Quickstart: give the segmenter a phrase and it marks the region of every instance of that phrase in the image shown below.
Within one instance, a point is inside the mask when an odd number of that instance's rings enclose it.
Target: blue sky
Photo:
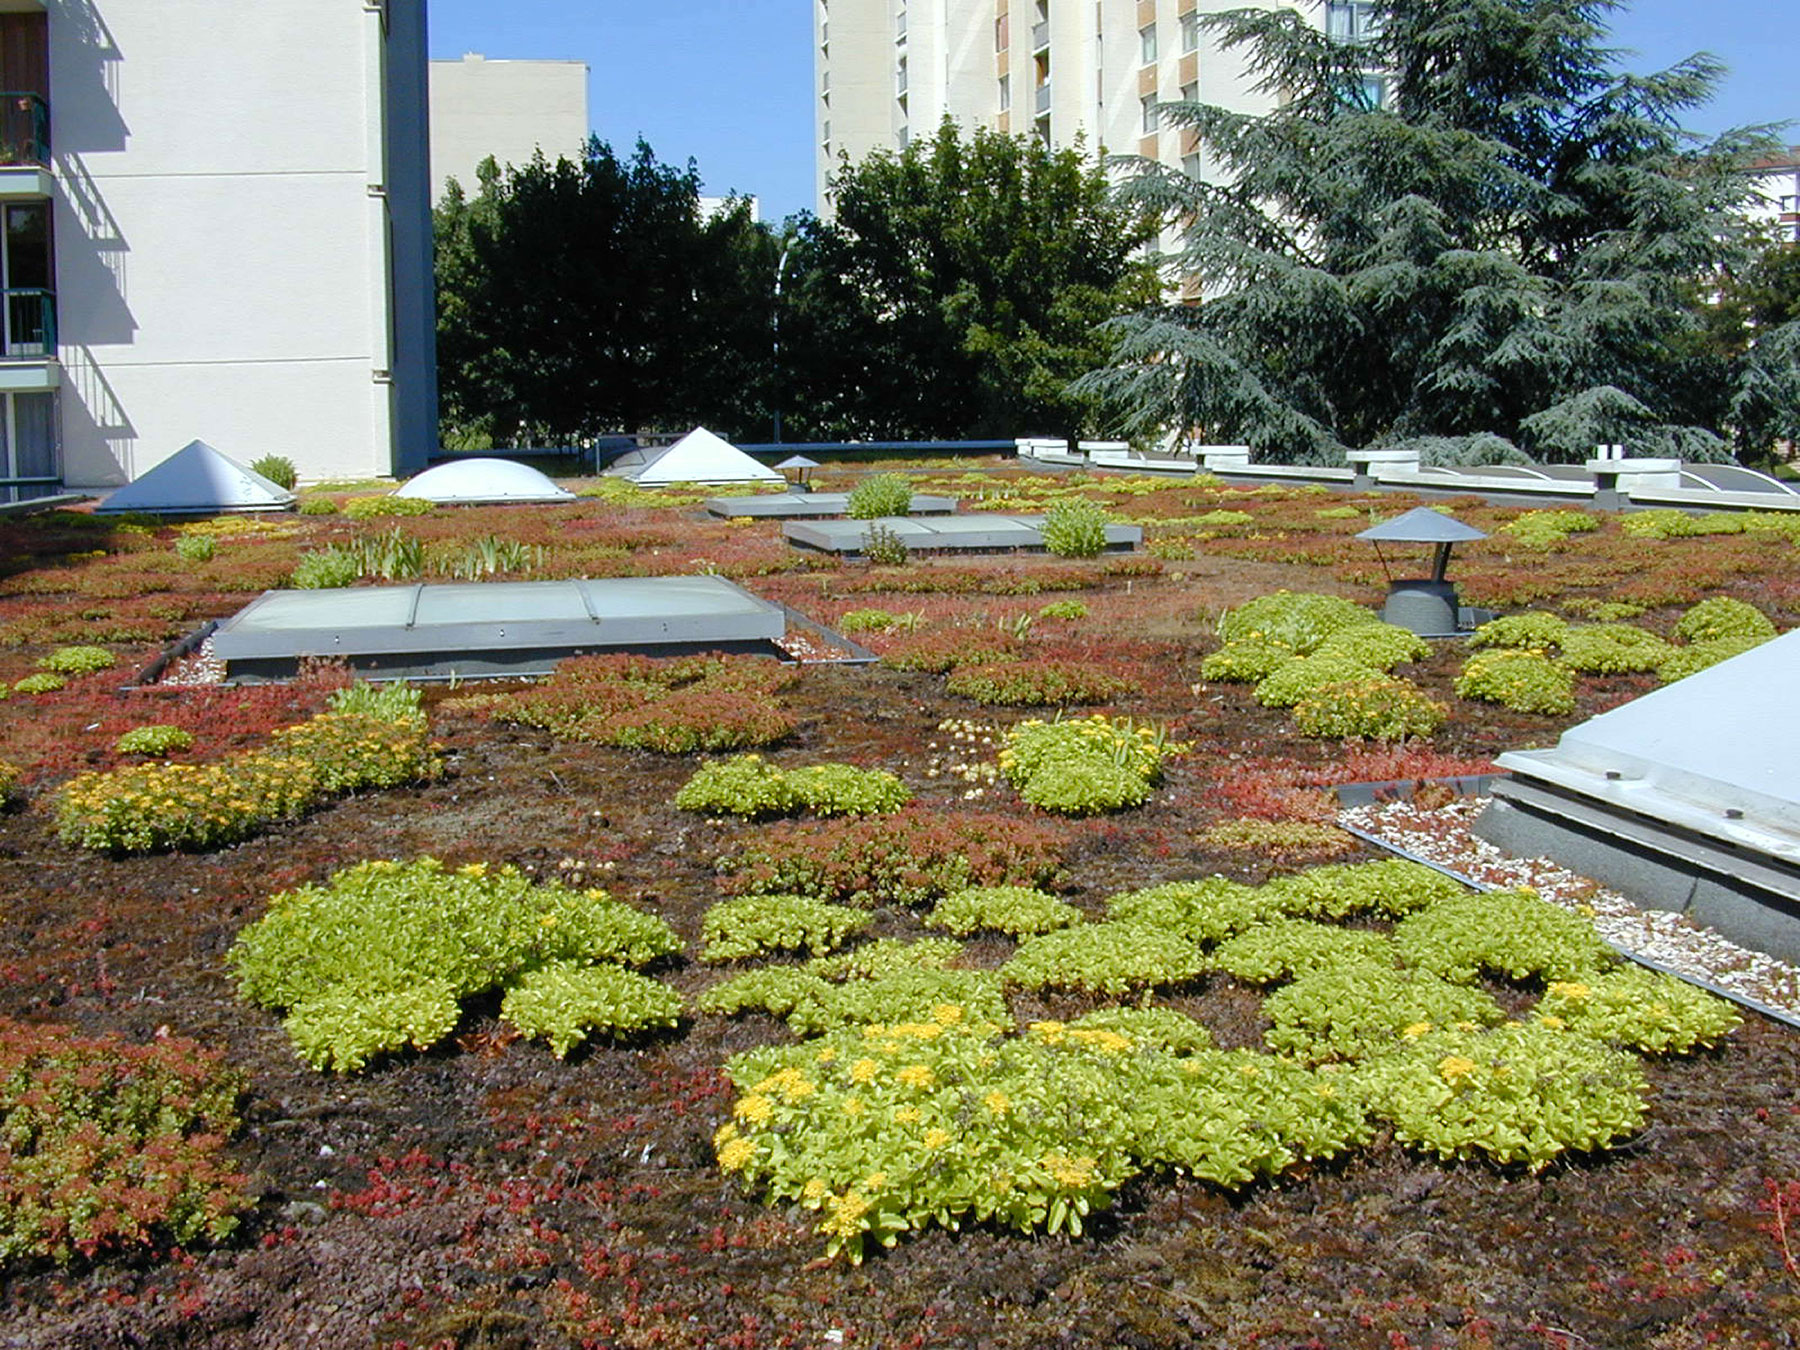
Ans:
[[[641,134],[665,162],[695,160],[711,194],[735,190],[761,196],[765,220],[813,206],[811,0],[507,0],[430,0],[431,56],[451,59],[473,50],[492,58],[578,59],[591,65],[590,114],[597,134],[624,150]],[[1800,119],[1800,29],[1791,0],[1631,0],[1613,19],[1613,45],[1637,51],[1624,65],[1639,72],[1661,68],[1696,51],[1711,51],[1731,67],[1719,98],[1689,120],[1693,130],[1712,132],[1732,125]],[[1788,130],[1789,142],[1800,142],[1800,125]]]

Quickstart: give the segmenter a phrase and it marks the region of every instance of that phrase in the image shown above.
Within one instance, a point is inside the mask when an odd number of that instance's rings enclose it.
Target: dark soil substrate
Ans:
[[[8,903],[0,935],[0,1012],[148,1039],[160,1026],[224,1049],[252,1083],[236,1155],[260,1199],[237,1238],[222,1250],[10,1271],[0,1301],[0,1345],[25,1347],[562,1346],[1646,1346],[1796,1345],[1800,1289],[1762,1210],[1769,1183],[1800,1179],[1800,1036],[1754,1018],[1717,1052],[1652,1068],[1652,1125],[1622,1149],[1529,1175],[1424,1160],[1383,1141],[1341,1165],[1230,1195],[1194,1182],[1152,1177],[1129,1188],[1083,1240],[1037,1239],[1000,1231],[926,1232],[856,1268],[827,1262],[803,1214],[765,1208],[719,1175],[709,1142],[730,1101],[719,1067],[727,1054],[787,1034],[767,1019],[694,1018],[679,1032],[637,1047],[578,1050],[567,1063],[504,1034],[491,1006],[473,1008],[453,1043],[346,1078],[312,1073],[297,1061],[276,1018],[237,1002],[220,958],[272,892],[369,856],[511,861],[547,877],[581,878],[663,914],[691,942],[716,892],[711,860],[752,826],[711,824],[667,804],[695,762],[588,747],[440,712],[450,770],[440,783],[340,802],[299,823],[221,853],[110,860],[56,843],[41,799],[0,822],[0,871]],[[1183,668],[1140,711],[1179,719],[1196,745],[1149,807],[1109,821],[1068,824],[1068,895],[1092,911],[1114,890],[1217,871],[1260,880],[1267,860],[1209,851],[1197,836],[1220,815],[1215,783],[1273,752],[1321,762],[1335,752],[1294,740],[1286,715],[1258,707],[1242,689],[1190,691]],[[900,769],[917,785],[941,719],[987,715],[944,694],[938,677],[820,668],[785,696],[802,726],[779,760],[845,759]],[[1171,998],[1235,1045],[1261,1034],[1255,998],[1223,980]],[[1464,703],[1436,748],[1479,755],[1545,732],[1543,725]],[[718,976],[680,960],[658,972],[690,996]],[[1445,652],[1424,677],[1441,692],[1454,662]],[[964,787],[932,779],[924,796],[948,802]],[[888,917],[883,932],[919,932],[908,917]],[[1635,686],[1621,681],[1589,696],[1612,700]],[[989,940],[980,954],[997,963],[1011,946]],[[982,805],[1019,809],[1003,788]],[[1025,1015],[1079,1006],[1030,1003]]]

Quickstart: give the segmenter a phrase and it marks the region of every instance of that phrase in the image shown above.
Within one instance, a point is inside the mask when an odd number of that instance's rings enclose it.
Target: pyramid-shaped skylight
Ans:
[[[189,514],[282,510],[293,507],[295,494],[231,459],[204,442],[195,440],[127,485],[112,493],[95,511],[108,513]]]
[[[607,472],[617,476],[627,477],[644,486],[680,483],[713,484],[748,482],[784,483],[781,474],[758,461],[704,427],[696,429],[665,449],[653,451],[635,451],[621,457]]]

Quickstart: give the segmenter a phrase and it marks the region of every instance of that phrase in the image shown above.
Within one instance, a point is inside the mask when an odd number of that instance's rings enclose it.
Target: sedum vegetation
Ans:
[[[272,896],[266,915],[240,933],[227,958],[242,997],[258,1006],[280,1009],[297,1053],[313,1068],[355,1072],[383,1053],[429,1049],[455,1031],[465,999],[497,988],[511,1001],[519,1031],[549,1039],[559,1057],[588,1034],[622,1035],[672,1023],[680,1008],[659,985],[629,971],[677,951],[681,944],[665,923],[597,890],[534,884],[516,869],[476,863],[452,870],[429,856],[409,862],[368,861],[336,873],[324,884],[304,886]],[[589,977],[585,969],[610,966],[618,973]]]
[[[897,810],[911,801],[911,790],[894,775],[884,770],[867,770],[844,764],[822,764],[784,770],[752,753],[705,765],[678,791],[674,804],[680,809],[755,818],[784,815],[803,810],[822,816],[878,814]]]

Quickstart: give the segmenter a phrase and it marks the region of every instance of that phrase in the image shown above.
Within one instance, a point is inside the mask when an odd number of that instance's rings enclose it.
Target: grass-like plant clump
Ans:
[[[871,520],[863,535],[861,552],[865,560],[871,564],[883,567],[896,568],[904,567],[910,559],[910,549],[904,536],[897,530],[878,520]]]
[[[878,608],[856,608],[848,611],[839,617],[836,624],[837,629],[844,634],[850,634],[870,632],[884,633],[897,630],[904,631],[918,626],[919,621],[917,615],[902,615]]]
[[[88,1038],[65,1028],[0,1021],[0,1265],[33,1258],[61,1262],[156,1244],[195,1245],[229,1238],[251,1200],[224,1147],[237,1128],[242,1079],[222,1066],[222,1057],[180,1037],[166,1037],[138,1046],[112,1037]]]
[[[286,1010],[285,1024],[300,1056],[315,1068],[354,1072],[382,1053],[430,1047],[454,1031],[464,999],[497,988],[510,991],[533,972],[557,967],[559,974],[541,977],[522,995],[527,1034],[549,1036],[561,1054],[587,1033],[638,1030],[655,1002],[618,984],[584,984],[563,966],[641,966],[679,950],[681,944],[666,924],[598,891],[534,884],[516,869],[476,863],[454,870],[429,857],[409,862],[369,861],[336,873],[324,884],[306,886],[273,896],[266,916],[242,931],[227,957],[243,998],[259,1006]],[[619,995],[617,1022],[602,1007],[610,991]],[[547,1010],[562,1006],[560,1020]]]
[[[298,478],[297,468],[291,459],[278,455],[265,455],[253,461],[249,466],[250,470],[274,483],[279,487],[291,491],[296,485]]]
[[[894,474],[881,474],[863,480],[854,486],[848,496],[846,514],[850,519],[871,520],[883,517],[906,516],[910,509],[913,489],[907,478]]]
[[[1056,502],[1046,514],[1042,528],[1045,548],[1054,555],[1071,558],[1088,558],[1100,555],[1106,547],[1107,514],[1103,508],[1083,497]]]

